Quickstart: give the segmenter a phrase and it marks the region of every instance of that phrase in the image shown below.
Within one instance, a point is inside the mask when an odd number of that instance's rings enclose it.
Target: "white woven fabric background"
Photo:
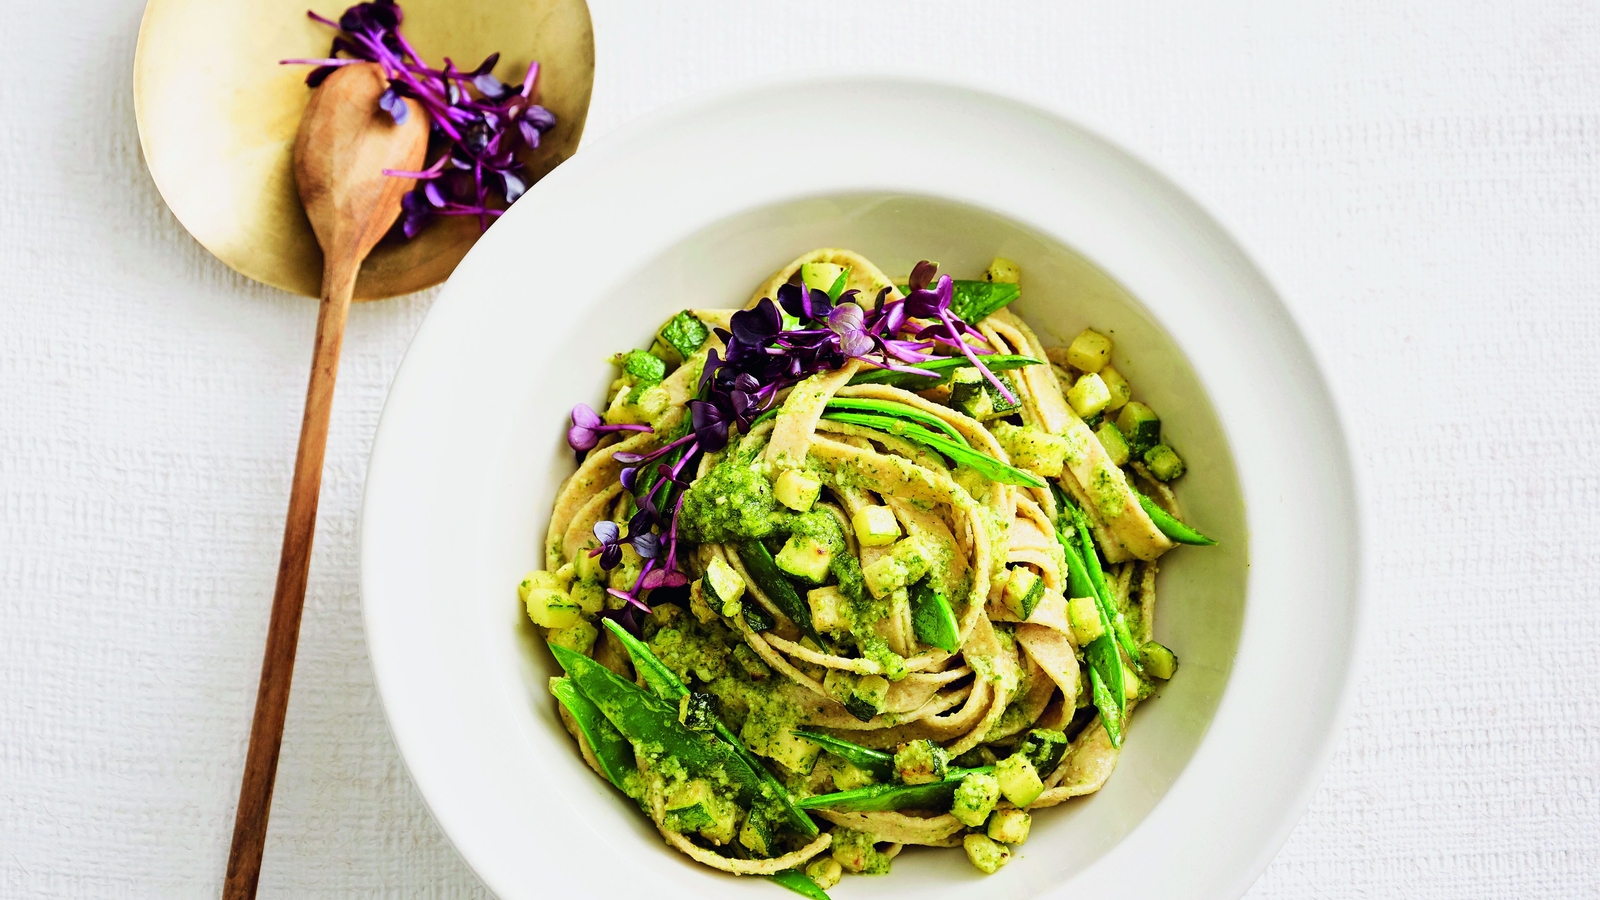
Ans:
[[[1600,512],[1600,7],[1591,2],[1111,3],[817,0],[801,3],[594,0],[599,68],[589,139],[667,101],[749,76],[809,66],[892,62],[978,77],[1090,122],[1170,173],[1229,224],[1285,293],[1347,407],[1366,481],[1373,541],[1372,627],[1356,710],[1309,813],[1250,894],[1251,898],[1600,898]],[[212,897],[221,883],[272,587],[314,323],[315,305],[241,280],[194,244],[163,206],[140,159],[128,85],[140,0],[9,3],[0,45],[0,897]],[[354,528],[366,454],[389,379],[432,296],[356,307],[346,339],[306,615],[262,881],[262,897],[479,897],[485,893],[432,824],[387,735],[366,659],[359,615]],[[841,122],[841,139],[863,139],[865,123]]]

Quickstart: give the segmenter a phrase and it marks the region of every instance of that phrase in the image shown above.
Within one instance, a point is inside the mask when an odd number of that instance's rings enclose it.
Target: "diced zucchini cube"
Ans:
[[[985,421],[1009,415],[1020,408],[1020,396],[1008,372],[995,373],[997,378],[1008,388],[1016,402],[1010,402],[974,367],[958,368],[951,376],[950,406],[979,421]]]
[[[664,386],[657,384],[637,385],[633,390],[620,394],[617,399],[608,409],[604,417],[606,424],[650,424],[670,407],[671,395]]]
[[[543,627],[555,629],[567,628],[582,620],[583,608],[564,591],[556,587],[540,586],[536,584],[528,589],[523,598],[528,615],[534,623]],[[551,573],[534,573],[548,575]]]
[[[1035,800],[1045,789],[1037,771],[1025,755],[1016,753],[999,762],[994,770],[1002,793],[1008,801],[1020,808],[1025,808]]]
[[[746,585],[742,577],[720,556],[713,556],[706,568],[703,585],[712,594],[707,600],[724,615],[730,618],[738,614],[741,608],[740,601],[745,593]]]
[[[1091,329],[1085,329],[1072,342],[1068,347],[1067,358],[1070,365],[1086,373],[1098,373],[1109,361],[1112,349],[1112,342],[1110,338]]]
[[[876,840],[872,835],[850,829],[838,828],[833,831],[833,841],[829,848],[832,857],[847,871],[864,874],[886,874],[889,869],[889,861],[885,854],[875,848]]]
[[[993,810],[1000,797],[1000,789],[997,779],[991,773],[975,772],[965,776],[955,791],[950,812],[958,821],[970,827],[981,827]]]
[[[804,263],[800,269],[802,282],[806,288],[829,292],[839,277],[844,271],[844,267],[837,264],[824,262]]]
[[[759,655],[746,644],[741,642],[734,645],[732,653],[735,661],[752,681],[761,681],[770,676],[770,671]]]
[[[1116,425],[1127,441],[1132,455],[1142,458],[1144,452],[1160,442],[1160,419],[1149,406],[1137,401],[1131,401],[1123,407],[1116,420]]]
[[[663,823],[669,829],[683,833],[691,833],[714,824],[713,808],[717,803],[709,782],[703,779],[692,779],[681,784],[669,791],[666,799]]]
[[[536,590],[552,590],[561,591],[566,588],[556,573],[540,570],[528,572],[518,586],[519,599],[526,602],[531,593]]]
[[[996,387],[985,379],[986,390],[989,394],[991,404],[993,408],[990,418],[1007,416],[1021,409],[1021,395],[1010,373],[1006,372],[998,372],[994,375],[1006,388],[1014,399],[1010,401],[1006,400]]]
[[[838,633],[850,631],[853,619],[851,613],[852,605],[847,597],[835,586],[826,586],[807,591],[807,602],[811,612],[813,625],[819,632]]]
[[[1033,425],[1018,426],[1007,423],[1002,423],[994,428],[995,435],[1013,465],[1047,478],[1059,477],[1063,472],[1070,445],[1063,437],[1051,434]]]
[[[820,745],[794,735],[788,727],[783,727],[768,740],[764,754],[792,772],[802,775],[810,774],[821,751]]]
[[[848,671],[829,668],[823,678],[823,687],[829,697],[842,704],[846,703],[853,695],[860,677]]]
[[[775,558],[778,568],[787,573],[814,583],[820,583],[826,578],[833,558],[833,551],[829,546],[808,535],[792,534]]]
[[[1170,649],[1159,643],[1152,641],[1142,645],[1140,655],[1144,666],[1149,673],[1162,680],[1170,680],[1177,670],[1178,662],[1175,656]]]
[[[844,703],[846,710],[859,720],[869,721],[883,710],[886,703],[887,694],[890,684],[886,677],[879,675],[858,676],[854,690],[850,696]]]
[[[799,470],[791,469],[782,472],[775,481],[773,491],[774,496],[777,501],[792,510],[803,513],[809,511],[818,498],[822,486],[819,480]]]
[[[1130,701],[1140,699],[1144,696],[1144,683],[1132,668],[1123,664],[1123,678],[1125,698]]]
[[[1011,854],[1008,848],[983,834],[969,833],[963,837],[963,847],[969,860],[973,866],[986,874],[992,874],[1009,862]]]
[[[904,588],[926,575],[929,563],[923,542],[918,537],[909,537],[895,543],[890,552],[863,569],[863,580],[870,593],[875,597],[882,598],[898,588]]]
[[[1028,837],[1031,825],[1031,815],[1023,809],[1010,808],[995,811],[989,819],[986,830],[987,836],[993,840],[1004,844],[1017,845],[1024,843]]]
[[[925,784],[943,780],[948,766],[948,754],[942,746],[926,739],[920,739],[901,744],[894,755],[894,767],[897,779],[906,784]]]
[[[989,282],[1016,284],[1020,284],[1020,264],[1006,258],[996,257],[992,261],[984,273],[985,280]]]
[[[805,873],[820,889],[825,890],[836,886],[842,877],[843,868],[837,860],[830,856],[816,858],[806,866]]]
[[[1040,576],[1031,569],[1021,566],[1011,569],[1002,596],[1002,604],[1015,617],[1022,620],[1027,619],[1043,597],[1045,585]]]
[[[741,602],[741,613],[748,628],[753,632],[761,633],[771,630],[775,625],[775,621],[772,616],[762,605],[751,598],[747,597]]]
[[[547,635],[547,641],[550,645],[563,647],[583,655],[588,655],[599,633],[594,625],[583,619],[579,620],[564,628],[552,629]]]
[[[708,732],[713,731],[718,721],[718,715],[714,698],[711,694],[691,692],[680,697],[678,708],[678,721],[692,731]]]
[[[1121,409],[1131,398],[1131,386],[1125,377],[1112,366],[1108,364],[1102,368],[1098,373],[1110,392],[1112,398],[1105,408],[1109,411]]]
[[[1098,374],[1091,372],[1083,375],[1077,381],[1066,393],[1066,398],[1069,404],[1080,417],[1087,419],[1100,414],[1110,402],[1110,392]]]
[[[653,384],[662,381],[665,376],[665,361],[645,351],[637,350],[630,350],[616,357],[617,363],[627,375],[632,376],[638,384]]]
[[[1184,462],[1169,445],[1163,443],[1155,445],[1142,454],[1146,465],[1153,476],[1162,481],[1170,481],[1182,476],[1186,470]]]
[[[684,310],[679,312],[662,327],[658,334],[659,340],[678,356],[677,362],[685,361],[697,351],[711,335],[706,325],[688,311]]]
[[[899,524],[892,510],[886,506],[864,506],[852,518],[852,525],[858,544],[863,547],[877,547],[891,544],[900,537],[901,532]]]
[[[1090,597],[1077,597],[1069,599],[1068,608],[1068,617],[1076,644],[1080,648],[1086,647],[1094,640],[1102,636],[1105,632],[1097,601]]]
[[[1069,745],[1068,739],[1063,732],[1047,729],[1031,729],[1017,751],[1023,755],[1031,762],[1037,772],[1048,774],[1054,770],[1064,755]],[[1009,843],[1017,843],[1020,841],[1005,841]]]
[[[760,858],[773,856],[776,848],[777,831],[767,817],[758,811],[753,811],[746,817],[738,835],[738,842],[754,856]]]
[[[605,584],[599,580],[580,580],[573,583],[570,593],[571,598],[576,602],[585,613],[590,614],[598,613],[605,605],[605,600],[608,595],[605,590]]]
[[[1121,467],[1128,463],[1130,456],[1130,449],[1120,431],[1112,421],[1106,420],[1099,425],[1095,433],[1098,440],[1107,456],[1115,466]]]

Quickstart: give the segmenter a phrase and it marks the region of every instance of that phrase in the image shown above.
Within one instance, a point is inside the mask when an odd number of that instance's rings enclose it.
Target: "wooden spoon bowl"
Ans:
[[[279,65],[280,59],[325,56],[334,34],[306,17],[307,6],[336,19],[350,0],[253,0],[244,3],[207,0],[149,0],[142,20],[134,64],[134,98],[142,148],[156,185],[180,222],[222,262],[252,279],[309,297],[320,296],[323,256],[296,192],[291,154],[297,129],[311,92],[303,82],[309,67]],[[528,61],[540,61],[540,102],[557,115],[557,126],[544,135],[538,150],[523,156],[533,182],[574,153],[583,130],[593,84],[594,52],[590,18],[585,0],[403,0],[405,34],[428,61],[437,64],[447,55],[469,69],[493,51],[503,53],[495,74],[519,83]],[[420,290],[445,280],[481,233],[475,217],[441,217],[410,242],[381,241],[368,257],[355,286],[355,301],[380,299]]]

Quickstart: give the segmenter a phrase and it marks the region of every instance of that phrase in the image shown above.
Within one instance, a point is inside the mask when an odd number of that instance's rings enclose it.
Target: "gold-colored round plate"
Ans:
[[[134,65],[134,100],[143,153],[159,191],[181,223],[222,262],[252,279],[303,295],[318,297],[323,257],[297,196],[291,165],[292,144],[310,89],[303,83],[309,67],[278,65],[281,59],[326,56],[335,34],[306,16],[307,0],[149,0],[142,20]],[[541,62],[539,101],[557,115],[557,124],[524,160],[534,181],[573,154],[581,136],[592,91],[594,62],[592,27],[586,0],[403,0],[404,32],[430,65],[440,65],[446,55],[468,70],[493,51],[502,52],[496,73],[502,80],[519,83],[530,60]],[[439,217],[413,240],[381,242],[364,263],[354,292],[357,300],[381,299],[427,288],[445,279],[481,233],[476,217]],[[349,0],[317,0],[317,13],[337,20]]]

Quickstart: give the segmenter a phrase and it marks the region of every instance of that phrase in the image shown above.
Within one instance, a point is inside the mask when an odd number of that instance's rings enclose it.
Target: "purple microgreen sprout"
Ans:
[[[430,115],[432,164],[420,172],[385,171],[391,176],[417,179],[417,187],[403,198],[399,229],[408,240],[437,216],[476,216],[482,229],[504,212],[491,195],[498,192],[507,207],[527,192],[528,182],[524,164],[515,157],[518,144],[530,151],[539,148],[541,136],[556,125],[556,116],[536,102],[539,63],[530,62],[519,87],[502,82],[491,73],[501,56],[494,52],[470,72],[461,72],[448,57],[442,69],[430,68],[399,29],[404,15],[396,0],[373,0],[348,7],[337,22],[308,11],[309,18],[338,31],[326,58],[286,59],[281,63],[315,66],[305,81],[315,88],[337,67],[367,62],[380,64],[391,83],[377,103],[399,125],[410,117],[405,98],[412,98]]]
[[[622,431],[652,431],[651,425],[629,424],[610,425],[602,424],[602,419],[592,408],[585,404],[578,404],[573,409],[571,415],[571,425],[567,434],[568,444],[576,451],[583,452],[594,448],[603,433]]]

